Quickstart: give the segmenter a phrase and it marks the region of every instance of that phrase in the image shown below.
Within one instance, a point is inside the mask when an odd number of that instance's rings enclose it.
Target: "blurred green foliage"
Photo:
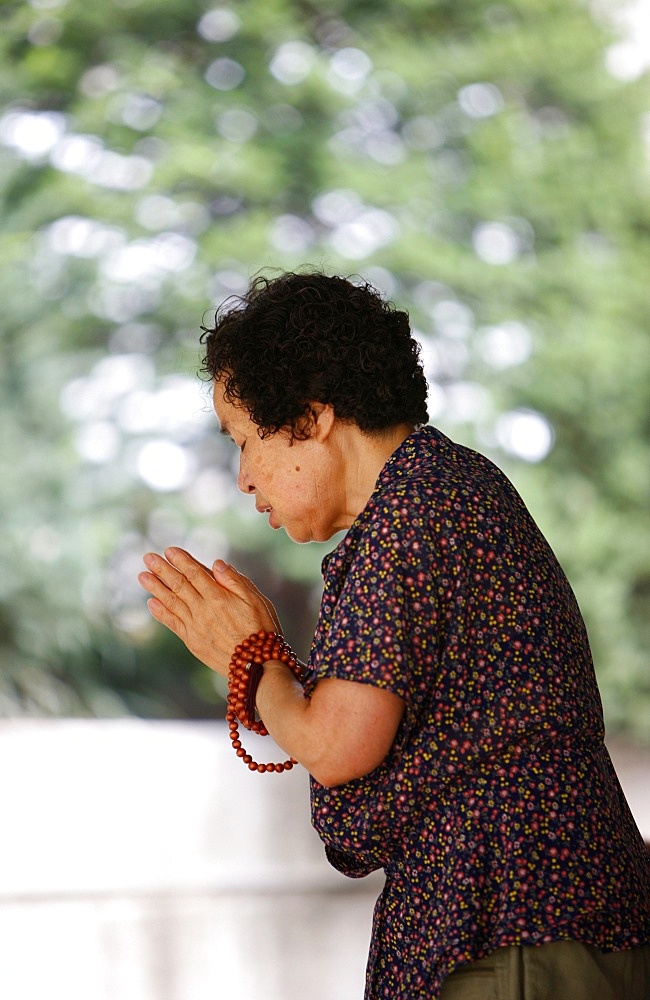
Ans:
[[[285,269],[308,263],[368,279],[410,312],[431,381],[431,420],[452,436],[489,454],[512,476],[574,584],[589,629],[610,729],[650,738],[650,677],[647,658],[650,564],[647,546],[650,210],[643,133],[648,77],[611,71],[616,3],[598,8],[577,0],[402,0],[250,0],[212,5],[194,0],[130,0],[89,5],[86,0],[5,2],[0,11],[0,163],[2,302],[0,321],[0,512],[0,713],[5,714],[136,714],[153,717],[221,716],[223,688],[172,636],[150,622],[135,577],[145,550],[182,543],[206,561],[225,554],[273,596],[293,643],[305,657],[318,603],[322,546],[299,547],[273,532],[235,494],[232,453],[216,433],[206,390],[200,394],[198,330],[203,317],[262,267]]]

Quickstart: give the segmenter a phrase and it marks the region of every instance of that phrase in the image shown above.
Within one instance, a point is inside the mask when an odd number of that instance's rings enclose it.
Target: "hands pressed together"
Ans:
[[[304,697],[302,686],[284,665],[270,663],[263,676],[258,691],[257,705],[266,727],[279,745],[323,784],[336,785],[367,774],[384,759],[394,740],[404,709],[403,700],[391,692],[371,685],[331,677],[320,681],[309,699]],[[249,579],[221,560],[216,560],[211,570],[182,549],[171,546],[163,554],[149,553],[144,556],[145,569],[138,577],[140,584],[152,595],[147,604],[154,618],[177,635],[197,658],[216,672],[226,677],[235,647],[254,632],[262,629],[283,634],[274,607]]]
[[[149,552],[143,557],[147,569],[137,576],[141,586],[151,594],[148,606],[153,617],[177,635],[198,659],[219,674],[227,676],[229,663],[236,645],[260,628],[282,634],[281,626],[274,608],[249,579],[221,560],[216,560],[211,570],[181,548],[172,547],[165,550],[164,556]]]

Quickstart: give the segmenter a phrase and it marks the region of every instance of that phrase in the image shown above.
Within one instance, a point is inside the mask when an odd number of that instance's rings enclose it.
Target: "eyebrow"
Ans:
[[[222,423],[220,426],[220,430],[219,433],[224,436],[229,437],[232,439],[232,435],[226,423]]]

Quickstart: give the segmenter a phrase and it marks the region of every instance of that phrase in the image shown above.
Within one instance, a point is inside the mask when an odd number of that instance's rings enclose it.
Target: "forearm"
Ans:
[[[370,685],[334,678],[327,678],[318,682],[311,697],[305,698],[302,687],[288,668],[277,660],[265,664],[256,699],[257,710],[269,732],[282,749],[304,766],[320,784],[331,786],[346,783],[370,772],[384,760],[394,740],[405,705],[398,696]]]
[[[257,709],[267,729],[281,747],[324,785],[341,784],[370,772],[386,757],[396,733],[404,707],[398,696],[366,684],[332,678],[320,680],[311,697],[305,698],[302,687],[289,669],[280,661],[271,660],[265,664],[256,699]],[[272,607],[248,579],[217,559],[211,572],[182,549],[165,549],[165,558],[151,552],[145,556],[146,571],[139,575],[140,584],[153,595],[148,605],[154,617],[181,638],[195,656],[224,677],[228,675],[232,652],[242,635],[279,634],[279,623]]]
[[[265,664],[263,674],[257,690],[256,703],[257,711],[269,733],[280,747],[309,771],[319,782],[319,764],[323,756],[325,736],[319,730],[317,715],[310,700],[305,697],[302,686],[288,668],[278,661],[270,661]]]

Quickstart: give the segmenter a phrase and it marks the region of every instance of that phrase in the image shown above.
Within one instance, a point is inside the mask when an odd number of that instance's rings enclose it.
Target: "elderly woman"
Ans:
[[[602,711],[585,629],[574,595],[557,561],[512,484],[490,461],[427,425],[426,383],[407,318],[370,288],[319,272],[256,280],[245,298],[221,312],[204,336],[217,418],[241,452],[238,484],[275,529],[282,527],[296,543],[346,534],[323,562],[324,590],[315,636],[302,676],[273,635],[263,648],[255,633],[282,633],[273,607],[249,580],[219,559],[210,570],[178,548],[146,556],[141,578],[153,617],[172,630],[205,665],[225,676],[247,636],[262,662],[252,708],[280,746],[311,773],[312,820],[333,866],[353,878],[383,867],[386,879],[375,913],[366,987],[367,1000],[453,1000],[646,1000],[650,995],[650,872],[647,856],[603,743]]]

